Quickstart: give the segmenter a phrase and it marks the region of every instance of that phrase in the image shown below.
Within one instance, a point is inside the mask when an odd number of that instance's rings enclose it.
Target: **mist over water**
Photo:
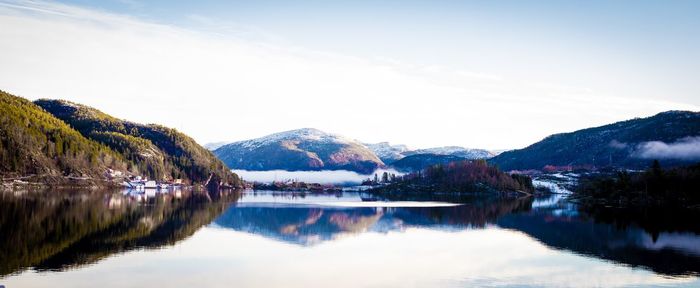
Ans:
[[[294,171],[278,170],[260,171],[238,170],[233,169],[233,172],[237,174],[245,180],[255,182],[270,183],[274,181],[281,181],[292,180],[310,183],[332,184],[341,185],[357,185],[369,178],[373,178],[375,173],[380,177],[385,172],[400,175],[405,174],[392,169],[377,169],[373,174],[364,175],[353,171],[343,170],[338,170],[332,171],[328,170],[318,171]]]

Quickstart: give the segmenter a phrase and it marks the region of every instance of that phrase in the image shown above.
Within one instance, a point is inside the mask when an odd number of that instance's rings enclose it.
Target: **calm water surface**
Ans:
[[[195,193],[132,195],[119,192],[57,192],[53,193],[4,192],[0,196],[0,284],[9,287],[416,287],[638,287],[643,286],[700,287],[700,236],[694,215],[653,211],[623,211],[599,208],[580,208],[563,200],[561,194],[543,198],[479,196],[420,199],[369,199],[357,193],[317,194],[256,192]]]

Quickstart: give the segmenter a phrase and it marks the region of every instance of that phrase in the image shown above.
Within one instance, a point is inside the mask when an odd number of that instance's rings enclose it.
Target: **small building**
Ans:
[[[152,181],[146,181],[144,185],[144,188],[149,189],[156,189],[157,187],[156,181],[150,180]]]

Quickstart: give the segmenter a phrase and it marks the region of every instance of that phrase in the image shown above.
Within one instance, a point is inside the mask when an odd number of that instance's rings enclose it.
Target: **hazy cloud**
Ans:
[[[688,137],[680,139],[672,143],[666,143],[659,141],[644,142],[639,144],[633,156],[646,159],[669,159],[692,160],[700,159],[700,136],[693,137]]]
[[[618,140],[613,139],[609,144],[610,147],[612,148],[619,149],[623,149],[628,147],[628,145],[626,143],[617,141]]]

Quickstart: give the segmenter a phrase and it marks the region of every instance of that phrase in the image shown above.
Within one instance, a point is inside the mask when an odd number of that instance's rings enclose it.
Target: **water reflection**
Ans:
[[[505,214],[528,210],[532,202],[532,197],[514,198],[491,197],[487,200],[467,202],[459,205],[444,207],[438,202],[429,202],[423,207],[417,202],[406,202],[412,207],[396,207],[400,202],[372,202],[377,207],[368,207],[359,194],[347,193],[331,197],[323,195],[310,195],[294,193],[263,193],[248,193],[237,204],[213,222],[218,226],[260,235],[279,240],[304,245],[309,245],[339,238],[343,236],[365,232],[378,232],[399,231],[411,227],[419,227],[456,230],[477,227],[483,227]],[[339,207],[335,204],[340,201],[345,205]]]
[[[167,271],[173,266],[221,280],[233,274],[245,286],[274,286],[276,280],[261,276],[264,271],[283,273],[303,257],[306,266],[321,269],[335,258],[347,259],[333,264],[341,269],[362,255],[381,261],[395,261],[396,267],[357,263],[402,279],[416,275],[416,279],[392,282],[375,273],[366,274],[365,284],[398,286],[419,278],[420,271],[402,274],[413,269],[405,264],[428,262],[423,286],[493,286],[529,283],[536,286],[576,286],[572,279],[596,278],[600,281],[619,281],[619,285],[665,283],[674,279],[696,284],[700,268],[700,232],[694,222],[698,215],[688,211],[623,211],[597,207],[578,207],[557,195],[539,198],[488,195],[452,196],[447,194],[429,198],[381,199],[355,193],[320,194],[261,192],[227,192],[211,193],[183,191],[179,194],[165,193],[142,197],[116,191],[112,192],[20,194],[4,193],[0,199],[0,274],[11,283],[32,283],[34,271],[58,277],[51,272],[76,268],[118,273],[126,260],[137,257],[148,274],[179,279],[187,276]],[[587,271],[609,271],[612,278],[576,272],[580,269]],[[167,248],[155,254],[144,254],[143,248]],[[298,279],[289,286],[302,286],[307,283]],[[276,268],[270,262],[289,263]],[[106,260],[109,255],[123,255],[116,259]],[[234,265],[239,274],[225,269]],[[93,281],[96,274],[88,272]],[[557,275],[555,270],[569,275]],[[561,272],[564,266],[572,269]]]
[[[240,194],[232,192],[211,193],[207,192],[177,191],[177,193],[160,193],[147,196],[118,191],[106,192],[85,191],[81,192],[69,191],[50,191],[42,192],[0,193],[0,275],[11,273],[26,267],[32,267],[37,270],[58,270],[93,263],[112,254],[140,248],[154,248],[172,244],[187,237],[222,213],[231,201],[235,201]]]
[[[496,223],[500,227],[517,230],[525,233],[546,245],[558,249],[563,249],[584,255],[613,261],[635,267],[642,267],[668,275],[698,275],[700,268],[700,236],[695,229],[694,218],[683,218],[688,216],[676,212],[673,218],[666,213],[666,220],[671,221],[663,231],[657,230],[651,231],[641,228],[649,225],[649,218],[631,218],[629,211],[616,211],[609,208],[597,208],[596,213],[585,209],[577,209],[573,204],[566,202],[555,202],[551,205],[533,209],[527,213],[510,214],[500,218]],[[606,219],[599,214],[604,212],[608,218],[612,214],[626,215],[624,223],[605,223]],[[654,219],[655,224],[657,229],[659,219]]]
[[[303,245],[312,245],[358,233],[400,231],[412,227],[458,231],[471,228],[482,228],[491,225],[523,232],[548,246],[590,256],[646,268],[668,275],[697,275],[700,271],[700,238],[698,227],[694,222],[698,215],[691,212],[668,211],[644,212],[611,210],[610,208],[580,209],[572,203],[564,201],[564,196],[559,194],[539,198],[527,197],[502,197],[491,195],[460,196],[456,199],[443,194],[440,199],[444,201],[454,200],[462,205],[447,207],[385,207],[365,208],[361,203],[362,197],[353,194],[335,197],[303,194],[262,192],[246,194],[237,204],[214,221],[216,226],[260,235],[273,239]],[[326,201],[356,203],[356,208],[327,206]],[[633,217],[638,214],[646,217]]]

